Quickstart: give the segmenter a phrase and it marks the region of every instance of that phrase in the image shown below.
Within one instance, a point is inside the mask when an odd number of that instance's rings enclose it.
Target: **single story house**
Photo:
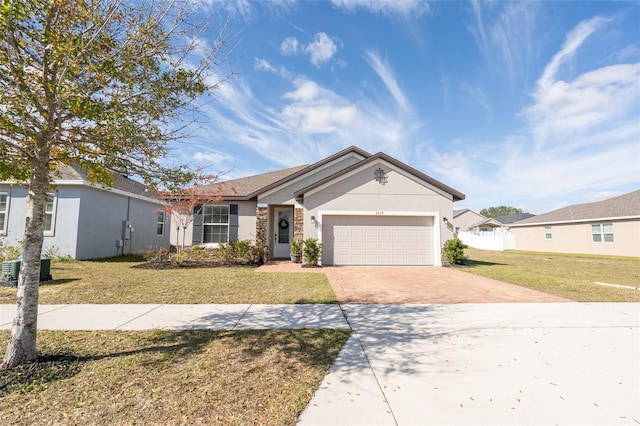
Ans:
[[[68,255],[76,259],[87,259],[108,257],[123,254],[143,252],[148,246],[169,248],[169,218],[159,209],[163,204],[153,191],[142,184],[126,177],[118,175],[114,176],[115,183],[112,188],[91,184],[88,179],[86,170],[76,165],[61,166],[54,175],[46,211],[43,252],[54,248],[61,255]],[[27,189],[22,185],[9,182],[0,182],[0,239],[7,245],[15,245],[23,239]]]
[[[238,239],[248,239],[267,249],[270,258],[289,258],[291,239],[317,238],[322,245],[321,264],[329,265],[441,265],[441,247],[445,240],[453,237],[453,227],[443,219],[452,217],[454,202],[465,198],[463,194],[382,152],[373,155],[357,147],[353,146],[312,164],[220,183],[224,196],[221,201],[204,206],[187,229],[186,239],[194,244],[215,245]]]
[[[629,193],[602,201],[568,206],[543,214],[516,222],[509,225],[510,231],[515,237],[516,249],[529,251],[628,256],[640,258],[640,189]]]
[[[485,217],[469,209],[462,209],[458,210],[453,210],[453,219],[452,221],[455,233],[464,232],[472,230],[475,224],[485,220]]]

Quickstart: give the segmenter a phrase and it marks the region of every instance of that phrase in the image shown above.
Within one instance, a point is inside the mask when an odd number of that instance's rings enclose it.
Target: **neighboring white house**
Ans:
[[[169,218],[165,218],[164,212],[158,212],[163,203],[155,197],[155,193],[140,183],[119,175],[115,176],[115,184],[113,189],[90,184],[85,170],[77,166],[65,166],[58,169],[52,185],[46,212],[43,252],[54,247],[63,255],[69,255],[77,259],[88,259],[143,252],[148,246],[169,247]],[[14,245],[22,239],[25,225],[26,189],[23,185],[0,181],[0,238],[6,245]]]
[[[267,249],[270,258],[284,258],[289,256],[290,241],[294,238],[300,239],[317,238],[322,244],[322,265],[441,265],[441,245],[453,235],[453,229],[443,218],[452,218],[453,202],[464,199],[463,194],[383,153],[373,155],[353,146],[313,164],[219,183],[225,196],[222,201],[204,207],[187,230],[187,240],[194,244],[215,245],[238,239],[248,239]]]

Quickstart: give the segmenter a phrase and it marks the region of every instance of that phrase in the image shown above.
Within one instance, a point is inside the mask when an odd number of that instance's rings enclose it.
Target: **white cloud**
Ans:
[[[297,54],[299,50],[299,42],[296,37],[291,36],[291,37],[285,38],[281,44],[280,49],[281,53],[285,54],[286,55],[290,55]]]
[[[272,72],[276,73],[276,69],[267,61],[259,58],[254,58],[254,67],[256,70],[260,70]]]
[[[339,129],[351,125],[357,114],[355,106],[331,92],[320,87],[312,81],[299,79],[293,82],[297,90],[285,94],[283,98],[294,101],[283,109],[281,117],[288,128],[297,128],[306,134],[320,134],[335,133]]]
[[[216,166],[220,165],[224,163],[229,163],[234,160],[233,156],[217,151],[210,151],[208,152],[196,152],[193,157],[195,161],[202,162],[211,163]]]
[[[273,65],[268,61],[260,58],[254,58],[254,69],[267,72],[273,73],[278,75],[284,78],[291,79],[291,73],[285,68],[281,66],[277,67]]]
[[[377,0],[373,1],[369,0],[331,0],[332,5],[336,8],[344,10],[349,13],[353,13],[358,9],[363,9],[375,14],[384,15],[395,15],[410,16],[418,18],[429,12],[430,8],[429,2],[422,0]]]
[[[526,80],[534,54],[534,41],[538,39],[536,29],[539,4],[535,2],[497,2],[499,3],[472,1],[473,24],[468,24],[467,29],[473,37],[478,48],[485,58],[485,62],[497,73],[505,73],[513,87],[518,87]]]
[[[393,71],[387,61],[382,59],[379,54],[371,51],[366,51],[364,57],[367,62],[382,80],[394,99],[400,110],[407,113],[410,109],[409,103],[404,93],[399,86],[395,77]]]
[[[315,35],[314,41],[306,46],[305,52],[309,54],[311,63],[318,67],[330,60],[337,51],[337,47],[333,40],[325,32],[320,32]]]
[[[600,17],[596,17],[589,20],[581,22],[570,32],[566,36],[565,42],[560,50],[547,65],[541,77],[537,83],[538,89],[538,93],[543,93],[549,90],[555,79],[558,72],[567,59],[574,55],[577,50],[587,38],[603,24],[611,20]]]
[[[300,43],[296,37],[287,37],[281,44],[280,49],[281,53],[288,56],[298,54],[306,54],[310,57],[310,62],[317,67],[319,67],[333,58],[338,49],[334,39],[323,32],[315,33],[314,41],[306,45]]]
[[[334,153],[350,145],[356,145],[372,152],[383,151],[400,157],[411,140],[409,136],[417,127],[411,119],[399,113],[395,107],[387,102],[376,103],[366,98],[356,101],[348,99],[307,78],[293,79],[293,87],[278,99],[260,99],[253,94],[242,78],[238,77],[225,83],[219,93],[219,100],[215,106],[207,105],[200,110],[205,115],[215,119],[215,128],[204,129],[198,134],[207,139],[207,144],[211,146],[220,141],[231,141],[249,149],[259,156],[285,167],[308,163]]]
[[[613,64],[583,71],[573,76],[563,71],[567,63],[590,35],[594,34],[608,19],[598,17],[581,23],[568,33],[564,43],[550,60],[541,74],[529,105],[520,111],[525,125],[499,141],[469,141],[464,144],[467,148],[453,149],[447,153],[428,152],[429,164],[427,170],[432,170],[445,182],[467,194],[467,202],[460,203],[460,207],[466,207],[470,201],[477,208],[500,204],[510,204],[535,213],[542,213],[568,204],[592,201],[619,194],[621,188],[636,189],[640,186],[640,126],[638,122],[638,106],[640,102],[640,63]],[[483,147],[481,152],[469,147]],[[610,58],[618,57],[614,51]]]

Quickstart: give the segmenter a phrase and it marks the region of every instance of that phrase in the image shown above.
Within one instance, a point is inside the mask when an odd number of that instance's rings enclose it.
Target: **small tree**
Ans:
[[[186,230],[189,226],[194,221],[196,216],[201,213],[204,205],[218,201],[224,198],[225,193],[221,184],[216,182],[217,176],[209,175],[205,175],[200,178],[200,182],[189,188],[183,188],[170,191],[165,190],[159,191],[160,196],[165,200],[165,205],[158,210],[163,212],[170,217],[173,224],[176,229],[176,246],[178,252],[184,250],[185,242]],[[182,241],[180,241],[180,229],[182,229]],[[236,193],[235,188],[231,188],[230,191]]]
[[[445,259],[448,263],[452,265],[457,264],[464,264],[466,257],[464,250],[468,247],[458,238],[454,238],[446,241],[443,247],[444,255]]]

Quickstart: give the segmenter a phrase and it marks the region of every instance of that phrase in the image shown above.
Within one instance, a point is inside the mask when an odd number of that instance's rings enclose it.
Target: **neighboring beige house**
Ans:
[[[473,230],[474,225],[487,219],[485,217],[469,209],[462,209],[460,210],[455,210],[453,213],[453,218],[452,222],[454,229],[456,233],[469,231]]]
[[[464,199],[463,194],[403,163],[383,153],[372,155],[357,147],[352,146],[314,164],[223,182],[222,192],[227,194],[222,201],[205,206],[188,229],[186,239],[194,244],[205,244],[213,246],[238,239],[248,239],[268,249],[269,258],[288,258],[291,239],[317,238],[322,244],[322,265],[441,265],[441,245],[454,234],[450,225],[443,218],[452,218],[453,202]]]
[[[517,222],[509,225],[511,233],[515,235],[515,242],[517,250],[605,255],[614,255],[640,257],[640,189],[633,192],[602,201],[569,206]]]

